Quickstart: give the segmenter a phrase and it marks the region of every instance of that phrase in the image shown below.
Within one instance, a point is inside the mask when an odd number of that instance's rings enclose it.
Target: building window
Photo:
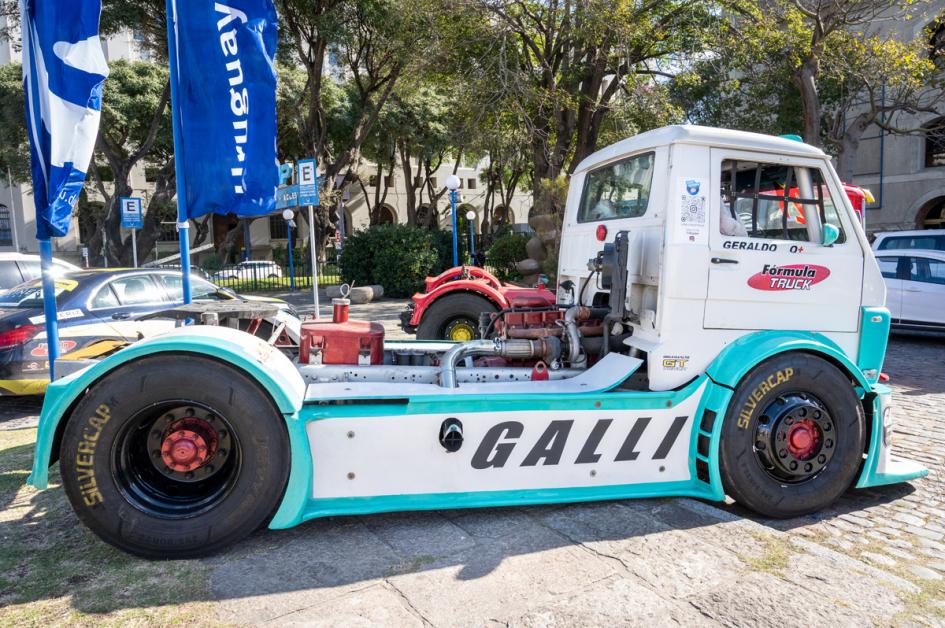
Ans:
[[[924,134],[925,142],[925,168],[945,166],[945,116],[932,121],[925,126]]]
[[[388,175],[384,177],[384,183],[385,187],[392,187],[394,184],[394,179],[392,175]]]
[[[378,180],[378,176],[375,174],[369,176],[368,185],[370,187],[377,187]]]
[[[282,216],[280,212],[269,216],[269,221],[270,239],[288,239],[288,230],[287,221]]]
[[[477,182],[475,178],[469,178],[467,181],[467,188],[470,190],[475,190],[477,187]]]
[[[0,246],[13,246],[13,240],[12,217],[9,208],[5,205],[0,205]]]
[[[438,182],[437,177],[431,177],[429,180],[431,185],[434,190],[438,187]]]
[[[170,222],[168,223],[162,223],[161,228],[161,232],[159,237],[159,241],[164,242],[179,242],[179,232],[176,226],[176,223]]]

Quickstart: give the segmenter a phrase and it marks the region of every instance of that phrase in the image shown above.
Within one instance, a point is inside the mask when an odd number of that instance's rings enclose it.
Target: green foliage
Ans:
[[[435,273],[439,262],[435,232],[418,227],[401,224],[381,224],[359,231],[347,238],[340,259],[343,280],[359,285],[381,284],[384,288],[385,295],[393,297],[408,297],[422,286],[424,278]]]
[[[503,281],[508,281],[522,278],[514,264],[527,258],[526,245],[529,236],[518,234],[511,234],[496,239],[486,252],[486,263],[493,270],[496,277]]]
[[[310,257],[306,248],[297,246],[294,246],[292,251],[293,257],[293,264],[298,272],[302,266],[308,267]],[[284,269],[288,269],[289,264],[288,257],[288,248],[284,246],[278,245],[272,248],[272,252],[273,260]]]
[[[22,69],[20,64],[11,63],[0,67],[0,173],[5,179],[8,169],[15,182],[27,181],[30,175],[29,148],[25,122],[25,109],[22,80]]]

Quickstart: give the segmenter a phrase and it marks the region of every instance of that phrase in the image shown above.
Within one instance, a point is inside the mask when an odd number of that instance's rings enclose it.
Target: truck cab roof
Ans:
[[[824,157],[826,153],[815,147],[792,139],[750,132],[691,125],[671,125],[649,131],[623,140],[598,151],[585,158],[576,168],[576,172],[586,171],[617,158],[654,147],[680,143],[724,147],[728,146],[744,150],[751,150],[809,157]]]

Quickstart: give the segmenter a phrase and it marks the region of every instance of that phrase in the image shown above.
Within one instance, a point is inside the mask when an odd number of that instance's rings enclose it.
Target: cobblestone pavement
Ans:
[[[847,493],[833,508],[813,516],[783,521],[762,520],[733,504],[715,505],[688,499],[661,499],[554,506],[409,513],[314,520],[289,531],[262,531],[232,550],[208,560],[210,597],[218,620],[240,624],[434,626],[505,624],[521,626],[576,625],[761,625],[774,626],[945,625],[945,345],[944,340],[893,337],[884,370],[890,375],[897,410],[895,444],[902,456],[920,460],[932,470],[929,477],[909,484]],[[394,337],[402,300],[353,307],[352,316],[380,318]],[[2,401],[0,430],[37,413],[37,401]]]

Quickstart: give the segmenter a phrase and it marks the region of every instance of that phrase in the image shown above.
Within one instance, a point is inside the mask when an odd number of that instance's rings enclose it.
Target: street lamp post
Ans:
[[[294,291],[295,289],[293,255],[292,232],[292,228],[294,225],[294,212],[290,209],[285,209],[282,214],[287,223],[287,233],[288,255],[290,278],[290,290]]]
[[[475,255],[474,234],[474,230],[476,214],[473,210],[469,210],[466,214],[466,217],[469,224],[469,239],[470,245],[469,252],[473,265],[475,265]]]
[[[452,236],[453,258],[453,267],[459,266],[458,257],[457,222],[456,209],[457,191],[460,185],[460,180],[455,174],[451,174],[446,178],[445,185],[450,192],[452,223]]]

